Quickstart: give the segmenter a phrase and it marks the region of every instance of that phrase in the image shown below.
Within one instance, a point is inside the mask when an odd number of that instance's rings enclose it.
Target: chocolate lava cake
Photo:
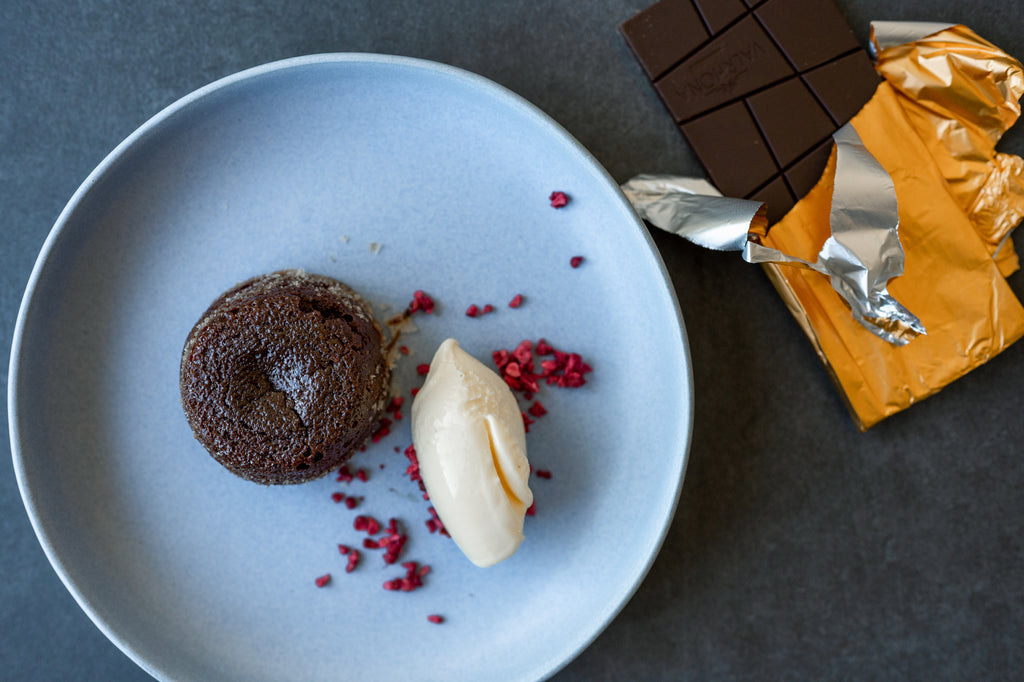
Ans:
[[[301,483],[321,476],[347,461],[377,427],[389,392],[390,371],[384,355],[382,332],[367,306],[351,288],[335,280],[293,269],[252,278],[221,295],[204,313],[187,338],[181,362],[180,387],[183,407],[195,436],[217,461],[240,477],[263,484]]]

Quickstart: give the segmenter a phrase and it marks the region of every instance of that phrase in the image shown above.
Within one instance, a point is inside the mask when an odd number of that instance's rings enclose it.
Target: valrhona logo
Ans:
[[[763,58],[766,53],[765,49],[759,42],[751,42],[745,46],[728,50],[719,50],[690,65],[686,79],[676,83],[673,88],[678,95],[688,101],[712,96],[721,93],[731,93],[736,87],[738,81],[757,59]]]

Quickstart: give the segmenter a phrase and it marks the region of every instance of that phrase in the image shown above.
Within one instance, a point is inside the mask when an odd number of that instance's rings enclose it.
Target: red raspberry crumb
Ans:
[[[430,533],[439,532],[442,536],[451,537],[438,515],[435,508],[431,506],[427,509],[431,516],[426,522],[426,525]]]
[[[475,304],[471,304],[466,310],[465,315],[469,317],[476,317],[479,313],[479,309]]]
[[[349,553],[352,549],[346,545],[341,544],[337,544],[338,550],[341,555],[345,555]]]
[[[482,309],[481,314],[485,314],[490,313],[494,311],[494,307],[490,304],[485,304],[484,308]]]
[[[390,426],[392,425],[392,421],[386,417],[382,417],[376,431],[372,434],[371,439],[372,443],[377,443],[384,437],[390,433]]]
[[[424,363],[417,366],[417,373],[420,375],[424,375],[428,374],[430,367],[429,363]]]
[[[371,535],[373,535],[380,531],[380,523],[371,516],[360,515],[354,519],[353,526],[356,531],[364,531]]]
[[[432,623],[436,624],[440,624],[444,622],[443,616],[435,614],[430,614],[432,615],[428,615],[427,620]]]
[[[418,386],[410,389],[410,393],[412,397],[414,397],[418,394],[419,390]],[[428,372],[429,370],[429,364],[428,366]]]
[[[552,475],[550,471],[548,470],[537,469],[534,473],[540,478],[545,479],[551,479]]]
[[[330,582],[331,578],[331,574],[329,573],[316,578],[315,583],[318,588],[321,588],[325,586]]]
[[[412,481],[417,482],[421,481],[419,473],[419,466],[417,454],[414,445],[409,445],[404,452],[410,463],[406,471],[406,473]]]
[[[379,547],[386,551],[383,557],[385,564],[392,564],[397,561],[404,546],[408,538],[406,535],[399,533],[396,519],[392,518],[389,522],[386,532],[387,533],[379,542]]]
[[[509,307],[514,309],[520,307],[523,301],[523,297],[522,294],[516,294],[513,298],[508,304],[508,308]]]
[[[342,502],[345,498],[345,494],[340,492],[334,492],[331,496],[332,500],[336,503]]]
[[[539,401],[535,401],[528,409],[529,414],[533,416],[538,418],[544,416],[547,412],[546,408]]]
[[[344,501],[345,506],[349,509],[353,509],[357,506],[358,502],[358,498],[351,496],[347,496]]]
[[[391,398],[385,410],[389,412],[397,412],[404,403],[404,396],[395,396]]]
[[[426,294],[421,289],[414,292],[413,300],[408,307],[409,311],[413,313],[421,310],[430,315],[434,309],[434,301]]]
[[[529,396],[528,401],[539,389],[539,380],[544,379],[548,385],[554,384],[560,387],[576,388],[586,383],[584,375],[592,371],[591,367],[583,361],[579,354],[562,352],[550,346],[545,340],[541,339],[537,342],[535,350],[538,356],[553,356],[553,359],[542,360],[540,364],[541,371],[539,375],[535,373],[529,341],[522,342],[511,354],[505,350],[493,351],[492,356],[505,382],[515,391],[520,391]],[[510,356],[518,363],[514,368]]]
[[[529,433],[530,425],[534,423],[534,420],[529,417],[525,412],[520,412],[523,420],[525,433]]]
[[[379,542],[374,540],[370,538],[365,538],[362,543],[365,549],[379,549],[380,547]]]
[[[383,586],[384,590],[410,592],[422,586],[422,578],[429,570],[429,566],[425,565],[418,569],[416,561],[402,563],[402,567],[406,569],[406,575],[402,578],[397,578],[383,582]]]
[[[569,197],[563,191],[553,191],[549,197],[550,205],[554,208],[558,209],[567,205],[569,201]]]
[[[404,355],[409,355],[410,351],[408,347],[404,345],[399,346],[399,351]]]
[[[524,340],[511,352],[514,359],[531,374],[533,371],[533,344],[528,340]]]
[[[528,516],[534,516],[536,512],[536,501],[534,501],[526,511],[525,514]]]
[[[583,261],[584,260],[582,256],[575,256],[570,259],[570,264],[573,269],[578,268]]]
[[[348,559],[345,571],[350,574],[357,566],[360,559],[360,554],[358,550],[352,549],[348,555]]]
[[[341,467],[338,471],[336,481],[341,482],[350,483],[354,478],[354,476],[346,464]]]

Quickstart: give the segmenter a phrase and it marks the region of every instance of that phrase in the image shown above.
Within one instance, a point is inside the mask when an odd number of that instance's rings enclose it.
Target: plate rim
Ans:
[[[12,337],[8,371],[7,403],[10,445],[17,486],[37,540],[60,580],[82,610],[111,643],[143,670],[158,679],[172,679],[172,673],[150,663],[136,648],[108,625],[99,608],[79,589],[44,526],[29,482],[21,445],[21,419],[18,408],[21,360],[25,329],[46,264],[61,238],[71,218],[96,184],[111,171],[124,156],[146,137],[157,134],[160,127],[183,110],[223,89],[277,72],[326,64],[357,63],[406,67],[461,80],[495,96],[552,130],[569,143],[572,152],[601,177],[627,209],[640,236],[644,239],[667,291],[675,319],[685,382],[686,412],[681,444],[679,476],[664,521],[640,570],[627,591],[593,630],[568,642],[565,657],[545,672],[544,677],[553,676],[575,659],[600,636],[630,601],[646,578],[661,550],[677,510],[690,457],[695,413],[693,366],[687,332],[673,281],[653,238],[610,173],[589,151],[556,120],[522,96],[489,78],[468,70],[428,59],[369,52],[330,52],[297,56],[269,62],[241,70],[211,81],[172,102],[145,121],[113,148],[85,178],[62,209],[46,237],[35,260],[21,300]]]

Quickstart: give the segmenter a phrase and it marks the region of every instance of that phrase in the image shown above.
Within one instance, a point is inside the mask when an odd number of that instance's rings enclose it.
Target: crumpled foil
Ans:
[[[898,237],[899,214],[895,190],[889,174],[864,147],[855,129],[847,124],[834,134],[837,158],[836,178],[829,217],[832,233],[813,262],[760,245],[767,226],[762,203],[722,197],[712,185],[701,179],[668,176],[640,175],[623,184],[622,189],[640,216],[655,226],[683,237],[696,244],[717,250],[742,251],[743,258],[750,263],[792,264],[808,268],[830,278],[833,287],[848,305],[854,318],[867,329],[890,343],[902,345],[926,330],[919,319],[892,297],[887,290],[887,281],[903,273],[904,253]]]
[[[952,24],[940,22],[883,21],[874,21],[871,23],[872,35],[869,50],[872,59],[877,60],[879,53],[887,49],[911,44],[932,35],[951,28]]]
[[[755,201],[725,197],[709,182],[701,178],[678,176],[640,174],[622,185],[622,190],[640,216],[658,228],[671,232],[705,248],[724,251],[743,251],[747,243],[749,230],[767,227],[763,203]]]

